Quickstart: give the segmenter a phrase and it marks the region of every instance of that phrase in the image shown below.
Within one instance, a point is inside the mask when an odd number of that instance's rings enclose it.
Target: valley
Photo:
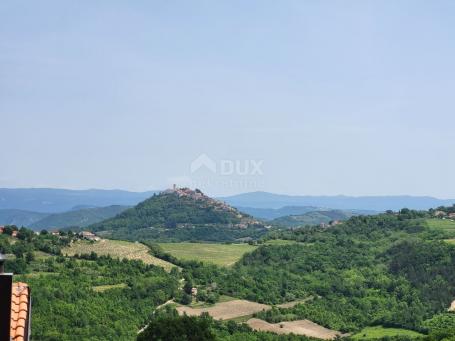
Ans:
[[[266,227],[253,218],[198,192],[185,189],[183,194],[175,190],[150,198],[134,207],[87,228],[100,236],[89,233],[74,233],[69,230],[35,233],[25,228],[5,227],[0,236],[0,248],[8,257],[7,268],[16,274],[17,279],[28,282],[35,293],[33,307],[34,316],[33,327],[38,339],[47,339],[57,332],[63,340],[85,339],[89,333],[103,340],[102,331],[106,322],[111,331],[125,340],[140,338],[159,326],[170,328],[181,323],[208,324],[212,333],[220,340],[251,337],[258,338],[267,335],[272,338],[291,337],[299,340],[343,338],[347,340],[374,340],[385,337],[404,337],[415,340],[441,335],[441,328],[448,336],[455,325],[455,315],[448,310],[455,297],[455,249],[447,241],[453,238],[453,221],[439,217],[434,211],[414,211],[407,209],[381,214],[352,216],[342,223],[325,225],[316,224],[291,228],[287,226]],[[126,323],[121,327],[107,322],[114,313]],[[72,315],[75,311],[85,316],[84,326],[79,327]],[[118,230],[128,234],[128,240],[110,239],[108,232],[118,237]],[[55,323],[45,319],[56,307],[60,311]],[[216,231],[218,243],[210,240],[202,231]],[[237,233],[246,233],[247,238],[234,238]],[[155,228],[145,227],[153,221]],[[71,302],[71,309],[65,306],[65,302]],[[118,309],[126,309],[128,317]]]

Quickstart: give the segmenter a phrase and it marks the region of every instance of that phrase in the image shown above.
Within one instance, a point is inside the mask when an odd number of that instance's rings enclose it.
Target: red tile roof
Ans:
[[[18,283],[13,283],[12,291],[11,312],[11,319],[10,334],[11,340],[16,341],[23,341],[27,340],[28,329],[29,303],[29,289],[27,283],[16,282]]]

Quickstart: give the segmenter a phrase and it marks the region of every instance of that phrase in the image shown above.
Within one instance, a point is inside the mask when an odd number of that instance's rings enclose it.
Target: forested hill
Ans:
[[[271,323],[306,318],[333,329],[354,333],[368,326],[394,326],[426,333],[434,328],[442,329],[441,335],[428,340],[442,340],[444,336],[455,336],[455,314],[446,312],[455,297],[455,249],[453,245],[455,234],[455,222],[448,219],[437,218],[443,211],[416,212],[404,209],[399,213],[390,213],[373,216],[358,216],[327,230],[316,227],[271,232],[267,238],[288,239],[288,244],[265,245],[244,256],[229,272],[212,281],[220,283],[220,293],[264,303],[273,304],[310,298],[305,304],[287,309],[275,309],[258,315]]]
[[[50,214],[39,220],[27,226],[35,230],[57,228],[80,227],[85,227],[115,216],[125,210],[129,208],[128,206],[112,205],[113,206],[87,208],[69,211],[67,212]]]
[[[300,227],[308,225],[318,225],[322,223],[327,224],[333,221],[341,221],[346,220],[353,216],[363,215],[363,211],[349,210],[321,210],[317,211],[314,211],[299,215],[290,215],[277,218],[269,222],[273,225],[284,227]]]
[[[216,227],[244,229],[259,223],[249,216],[238,211],[238,210],[205,195],[201,191],[184,188],[182,189],[170,190],[154,196],[123,212],[112,218],[89,227],[94,231],[114,231],[118,230],[131,232],[135,230],[146,229],[167,229],[205,227]]]
[[[48,214],[45,213],[28,211],[16,209],[0,209],[0,225],[10,225],[25,226],[29,226],[34,223],[46,217]]]

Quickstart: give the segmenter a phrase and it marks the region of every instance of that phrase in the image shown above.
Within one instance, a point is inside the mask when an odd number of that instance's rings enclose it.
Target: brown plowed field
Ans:
[[[259,331],[263,331],[272,332],[278,334],[291,334],[302,335],[326,340],[330,340],[334,339],[338,336],[343,336],[340,332],[328,329],[308,320],[303,320],[284,322],[272,324],[260,319],[253,318],[253,319],[248,320],[247,324],[253,329]]]

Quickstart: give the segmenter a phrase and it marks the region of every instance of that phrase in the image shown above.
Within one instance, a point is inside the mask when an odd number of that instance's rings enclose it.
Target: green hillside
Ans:
[[[104,207],[89,208],[76,210],[48,215],[30,225],[30,227],[36,230],[42,229],[76,227],[85,227],[90,225],[115,216],[128,208],[127,206],[113,205],[112,206]]]
[[[327,224],[332,221],[339,220],[339,221],[346,220],[355,215],[357,215],[353,211],[343,210],[328,210],[322,211],[316,211],[310,212],[300,215],[291,215],[278,218],[271,221],[270,224],[285,227],[296,227],[310,225],[318,225],[322,223]]]
[[[91,230],[96,231],[105,236],[130,239],[186,240],[230,240],[248,236],[258,229],[263,229],[262,225],[251,217],[221,202],[208,197],[198,190],[184,188],[165,192],[154,196],[123,212],[112,218],[90,226]]]
[[[428,227],[426,220],[430,217],[430,213],[404,210],[399,214],[386,214],[354,217],[328,230],[314,227],[294,230],[273,231],[271,236],[300,242],[287,245],[264,245],[247,254],[231,268],[219,273],[208,271],[201,276],[201,269],[194,270],[192,274],[199,287],[208,290],[216,283],[218,294],[246,299],[267,304],[278,304],[313,297],[308,302],[289,308],[278,308],[258,314],[258,317],[271,323],[304,319],[308,319],[330,329],[356,334],[365,328],[379,325],[415,331],[426,334],[429,320],[441,314],[447,315],[447,310],[455,298],[455,248],[443,241],[445,235]],[[434,321],[438,328],[455,328],[455,323],[448,326]]]

